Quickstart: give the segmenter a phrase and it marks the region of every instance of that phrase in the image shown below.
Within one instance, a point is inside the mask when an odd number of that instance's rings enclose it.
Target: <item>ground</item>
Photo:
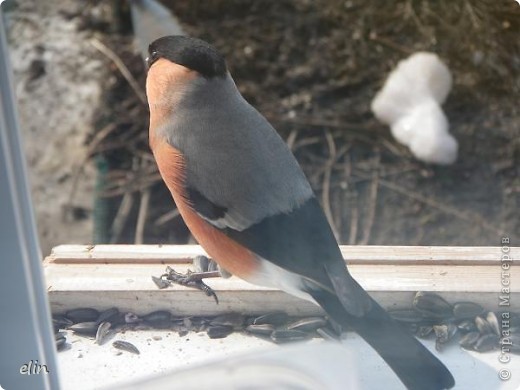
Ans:
[[[518,245],[520,228],[518,205],[520,188],[519,169],[520,109],[517,102],[520,90],[520,6],[513,1],[480,0],[468,2],[402,0],[397,2],[273,1],[168,2],[187,33],[213,42],[226,56],[230,70],[242,94],[270,120],[284,138],[288,140],[334,226],[341,243],[400,245],[500,245],[503,236],[511,237],[511,245]],[[98,170],[97,203],[93,199],[95,191],[79,190],[71,201],[59,199],[60,207],[48,205],[53,199],[38,196],[42,186],[59,192],[70,191],[72,179],[61,182],[40,174],[34,183],[36,209],[52,210],[55,218],[62,205],[78,205],[88,222],[94,218],[95,236],[83,233],[80,242],[186,243],[190,236],[175,213],[173,204],[158,175],[147,144],[147,109],[110,58],[84,43],[93,34],[122,60],[144,91],[145,72],[142,60],[134,48],[127,3],[122,3],[114,16],[115,26],[99,20],[101,2],[95,1],[83,9],[76,4],[74,12],[58,12],[72,27],[59,36],[78,36],[72,48],[87,60],[79,63],[76,55],[52,56],[47,59],[52,66],[70,66],[87,85],[91,82],[103,91],[96,106],[88,98],[79,96],[72,107],[90,111],[77,122],[86,127],[76,139],[75,150],[92,150]],[[392,138],[387,127],[377,122],[368,106],[396,62],[419,50],[436,52],[453,72],[454,84],[444,108],[461,149],[456,164],[442,168],[421,163]],[[59,118],[77,117],[66,104],[69,98],[62,93],[42,95],[28,92],[19,95],[21,118],[34,116],[34,109],[28,102],[35,98],[52,113],[60,106],[66,110]],[[35,137],[38,156],[44,154],[60,169],[71,164],[59,154],[40,150],[48,147]],[[24,42],[43,40],[51,47],[57,44],[58,36],[38,34],[24,38]],[[28,78],[29,59],[15,56],[15,68],[26,69],[18,79]],[[94,188],[93,175],[81,176],[79,182]],[[56,129],[40,119],[30,126]],[[48,216],[39,212],[40,227]],[[88,194],[90,205],[78,200]],[[39,78],[47,81],[48,71]],[[46,9],[48,16],[58,11]],[[63,234],[61,244],[70,239]]]

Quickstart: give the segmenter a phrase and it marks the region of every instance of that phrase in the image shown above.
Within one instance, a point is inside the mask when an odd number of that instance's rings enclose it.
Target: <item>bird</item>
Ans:
[[[224,56],[212,45],[197,38],[182,36],[164,36],[152,42],[148,48],[146,88],[150,114],[149,143],[161,175],[180,213],[191,233],[212,259],[232,274],[254,284],[277,288],[318,305],[340,326],[352,328],[377,351],[408,389],[435,390],[450,388],[454,385],[454,379],[449,370],[429,351],[390,316],[357,282],[349,273],[335,237],[306,177],[287,145],[271,125],[241,94],[228,70]]]

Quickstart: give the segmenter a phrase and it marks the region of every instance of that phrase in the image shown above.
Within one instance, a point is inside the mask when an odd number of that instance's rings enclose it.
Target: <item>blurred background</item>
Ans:
[[[214,1],[164,1],[186,33],[209,41],[225,54],[229,68],[243,96],[267,118],[291,147],[311,183],[341,244],[499,246],[502,235],[510,237],[512,245],[519,242],[520,146],[520,5],[513,0],[433,1],[412,0],[388,1],[288,1]],[[191,239],[158,173],[147,142],[148,110],[145,98],[145,67],[133,31],[128,1],[11,0],[4,4],[21,122],[42,249],[46,256],[54,245],[77,243],[188,243]],[[451,166],[428,165],[415,159],[408,149],[393,138],[388,127],[376,121],[369,105],[395,64],[417,51],[435,52],[453,73],[453,88],[443,108],[450,123],[450,131],[459,143],[458,160]]]

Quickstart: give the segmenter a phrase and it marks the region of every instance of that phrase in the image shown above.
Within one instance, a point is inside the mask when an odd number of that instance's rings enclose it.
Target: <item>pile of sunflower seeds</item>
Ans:
[[[101,345],[118,332],[129,330],[167,329],[178,332],[181,337],[191,332],[204,332],[212,339],[223,338],[234,332],[242,332],[271,341],[277,344],[305,340],[317,337],[327,339],[338,340],[342,337],[340,328],[326,317],[292,317],[283,312],[274,312],[258,316],[248,316],[235,312],[214,316],[175,317],[169,311],[155,311],[143,316],[128,312],[124,313],[115,308],[100,312],[92,308],[81,308],[53,315],[53,322],[58,352],[67,348],[66,329],[78,335],[95,338],[97,344]],[[436,349],[440,351],[447,345],[457,340],[463,348],[480,352],[487,352],[500,348],[501,340],[508,336],[510,352],[520,354],[520,315],[508,312],[509,319],[507,330],[503,325],[503,313],[487,312],[478,304],[470,302],[458,302],[452,305],[436,294],[419,292],[415,296],[411,309],[391,310],[390,315],[420,338],[436,338]],[[115,348],[129,352],[139,354],[138,348],[123,340],[116,340],[112,344]]]
[[[182,337],[191,332],[204,332],[212,339],[223,338],[234,332],[244,332],[277,343],[283,343],[306,340],[315,337],[340,340],[340,334],[326,317],[291,317],[283,312],[274,312],[258,316],[248,316],[235,312],[226,313],[221,315],[202,317],[204,316],[174,317],[169,311],[155,311],[143,316],[138,316],[133,313],[122,313],[116,307],[100,312],[92,308],[79,308],[60,314],[53,314],[53,322],[58,352],[67,349],[66,330],[72,331],[77,335],[94,338],[99,345],[103,344],[116,333],[131,330],[165,329],[175,331]],[[139,354],[137,348],[129,343],[121,340],[116,340],[112,344],[115,348]]]
[[[415,296],[412,303],[412,309],[393,310],[389,312],[392,317],[404,325],[419,338],[426,339],[435,337],[436,348],[439,352],[447,345],[457,340],[464,349],[480,352],[488,352],[501,348],[502,343],[507,343],[510,352],[520,354],[520,317],[519,313],[485,311],[483,307],[473,302],[458,302],[451,304],[438,295],[432,293],[418,292]]]

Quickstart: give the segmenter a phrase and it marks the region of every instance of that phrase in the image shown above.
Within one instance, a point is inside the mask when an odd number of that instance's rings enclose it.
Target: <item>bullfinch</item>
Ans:
[[[339,325],[353,329],[376,350],[409,389],[436,390],[453,387],[455,381],[447,368],[415,338],[392,318],[350,275],[332,231],[308,181],[288,147],[268,121],[242,97],[228,71],[224,57],[212,46],[204,41],[183,36],[165,36],[150,43],[146,87],[150,113],[149,141],[161,175],[171,193],[179,211],[191,233],[210,256],[226,270],[251,283],[276,288],[319,305]]]

